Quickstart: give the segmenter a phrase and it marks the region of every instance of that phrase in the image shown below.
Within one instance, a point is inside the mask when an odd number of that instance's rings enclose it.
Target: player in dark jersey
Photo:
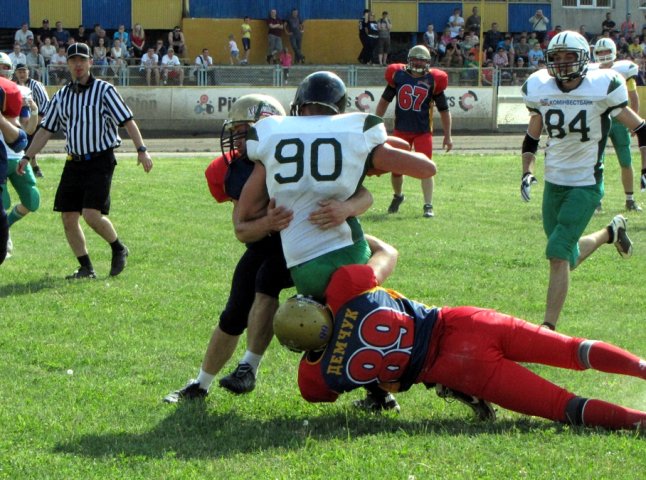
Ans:
[[[576,425],[614,429],[643,429],[646,425],[646,413],[599,400],[580,397],[540,377],[519,363],[535,363],[576,370],[590,369],[646,379],[646,360],[608,343],[567,336],[496,311],[477,307],[433,307],[410,300],[399,293],[378,287],[379,269],[373,270],[369,265],[348,265],[340,268],[334,273],[326,291],[328,310],[311,300],[295,297],[284,303],[275,316],[274,327],[277,338],[285,345],[297,350],[309,349],[302,359],[299,367],[298,382],[302,397],[311,402],[334,402],[340,394],[362,387],[378,386],[386,390],[401,392],[420,382],[428,386],[438,384],[473,395],[513,411]]]
[[[433,106],[439,111],[444,135],[443,146],[448,153],[453,146],[451,134],[452,122],[445,91],[448,85],[448,75],[443,71],[430,68],[431,56],[427,48],[418,44],[409,51],[407,64],[390,64],[386,70],[385,75],[387,85],[377,105],[376,115],[383,116],[392,100],[396,97],[395,112],[395,128],[392,135],[405,140],[418,152],[426,154],[432,160],[432,128]],[[422,180],[422,188],[424,199],[423,217],[429,218],[434,216],[432,201],[434,183],[433,176]],[[393,199],[388,209],[388,213],[396,213],[404,199],[402,191],[403,183],[403,176],[394,174],[391,177],[394,193]]]

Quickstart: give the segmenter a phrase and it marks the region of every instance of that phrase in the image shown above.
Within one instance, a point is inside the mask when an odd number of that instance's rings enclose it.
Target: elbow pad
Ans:
[[[396,94],[396,89],[389,85],[384,89],[384,91],[382,94],[382,98],[388,102],[389,103],[392,101]]]
[[[522,146],[522,154],[526,153],[530,153],[535,155],[538,149],[539,139],[535,139],[526,133]]]
[[[6,144],[16,153],[20,152],[26,148],[28,144],[28,140],[26,132],[22,129],[19,129],[19,134],[17,139],[14,142]]]
[[[646,147],[646,121],[642,121],[642,122],[633,132],[637,136],[639,148]]]
[[[447,111],[449,108],[446,96],[444,92],[442,92],[439,94],[434,96],[433,99],[436,107],[439,112]]]

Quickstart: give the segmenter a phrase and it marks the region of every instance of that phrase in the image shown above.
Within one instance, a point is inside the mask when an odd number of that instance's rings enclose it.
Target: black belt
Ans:
[[[67,161],[73,161],[78,162],[91,160],[103,156],[107,154],[112,153],[113,148],[109,148],[109,149],[99,152],[90,153],[81,155],[71,154],[67,154]]]

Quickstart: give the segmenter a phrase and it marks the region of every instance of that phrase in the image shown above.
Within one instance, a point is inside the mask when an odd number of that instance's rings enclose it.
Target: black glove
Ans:
[[[397,413],[400,413],[400,407],[395,397],[390,393],[384,391],[380,392],[368,391],[366,397],[363,399],[354,401],[353,405],[357,408],[370,412],[380,412],[386,410],[393,410]]]
[[[534,175],[530,172],[525,172],[522,177],[520,190],[522,199],[526,202],[530,202],[530,194],[531,186],[538,183],[538,181]]]

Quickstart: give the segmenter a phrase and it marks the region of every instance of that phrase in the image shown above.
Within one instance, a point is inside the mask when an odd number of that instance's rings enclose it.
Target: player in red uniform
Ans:
[[[387,85],[377,105],[376,115],[383,117],[390,103],[396,97],[395,124],[393,135],[406,141],[417,151],[425,154],[432,160],[432,128],[433,104],[438,109],[444,133],[443,146],[448,153],[453,146],[451,134],[452,122],[445,91],[448,85],[448,75],[443,71],[430,68],[431,56],[427,48],[421,44],[410,49],[408,56],[408,64],[390,64],[386,70],[385,75]],[[402,191],[404,176],[392,174],[391,179],[394,192],[393,199],[388,209],[388,213],[396,213],[404,199]],[[434,216],[432,201],[434,182],[433,177],[422,179],[422,188],[424,199],[424,217],[430,218]]]
[[[334,402],[341,393],[373,385],[392,391],[405,391],[415,383],[438,384],[476,396],[514,411],[575,425],[596,426],[612,429],[646,428],[646,413],[599,400],[580,397],[544,379],[517,362],[536,363],[575,370],[593,369],[605,372],[632,376],[646,380],[646,360],[605,342],[570,337],[495,311],[476,307],[431,307],[408,299],[396,292],[378,287],[379,272],[366,265],[350,265],[338,269],[333,275],[325,293],[334,321],[321,305],[297,297],[289,300],[276,314],[273,324],[277,338],[292,349],[318,349],[306,353],[300,363],[298,381],[302,397],[311,402]]]
[[[21,92],[16,84],[3,76],[0,76],[0,131],[7,145],[15,152],[19,152],[25,148],[27,144],[27,135],[19,126],[18,120],[23,101]],[[6,213],[0,205],[0,265],[5,260],[7,252],[7,246],[9,230]],[[0,195],[2,192],[3,186],[6,182],[7,168],[7,153],[4,148],[0,143]],[[5,52],[0,52],[0,55],[6,56]],[[3,65],[8,62],[2,62]]]

